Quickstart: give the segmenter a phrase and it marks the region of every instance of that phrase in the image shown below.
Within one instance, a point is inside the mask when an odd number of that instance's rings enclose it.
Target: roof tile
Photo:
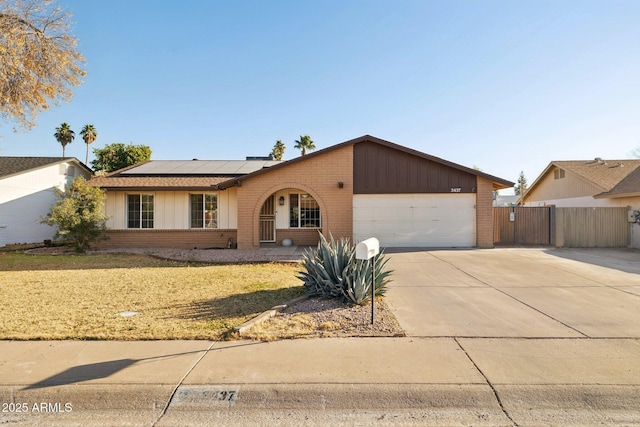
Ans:
[[[214,186],[231,178],[227,177],[188,177],[182,176],[178,177],[174,176],[156,177],[125,177],[99,176],[88,181],[89,185],[95,186],[107,189],[162,189],[167,188],[176,189],[180,188],[199,189],[205,189]]]
[[[640,166],[640,159],[612,160],[603,160],[593,159],[595,160],[567,161],[555,161],[551,163],[560,168],[570,171],[601,188],[603,192],[609,191],[619,184]]]
[[[61,162],[65,160],[71,160],[75,158],[51,157],[8,157],[0,156],[0,178],[5,177],[49,165]]]

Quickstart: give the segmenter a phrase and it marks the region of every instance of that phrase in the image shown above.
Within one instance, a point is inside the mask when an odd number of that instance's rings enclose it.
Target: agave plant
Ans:
[[[302,261],[302,265],[306,271],[301,271],[299,277],[304,283],[309,295],[320,296],[327,298],[340,298],[343,294],[345,279],[355,256],[348,239],[341,239],[337,242],[330,235],[330,242],[320,233],[320,240],[316,249],[305,251]]]
[[[329,241],[320,233],[320,240],[316,249],[306,251],[301,262],[306,271],[301,271],[299,277],[303,282],[309,295],[330,298],[337,298],[357,304],[361,304],[369,299],[371,282],[372,269],[370,261],[355,260],[355,248],[348,239],[343,238],[336,242],[331,235]],[[374,257],[375,263],[375,295],[384,295],[392,271],[386,269],[387,260],[381,252]]]
[[[371,285],[369,261],[357,260],[351,277],[347,277],[346,297],[355,304],[362,304],[369,298]]]

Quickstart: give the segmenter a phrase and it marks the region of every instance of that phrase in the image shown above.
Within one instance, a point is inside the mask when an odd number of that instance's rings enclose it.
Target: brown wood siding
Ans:
[[[354,145],[354,194],[438,193],[449,193],[453,192],[476,193],[476,175],[452,168],[448,166],[385,146],[369,142],[362,142]]]

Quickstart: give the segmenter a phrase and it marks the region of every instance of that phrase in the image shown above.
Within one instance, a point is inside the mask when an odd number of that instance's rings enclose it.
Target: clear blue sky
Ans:
[[[640,0],[505,0],[265,1],[57,0],[72,13],[80,51],[85,55],[87,76],[71,101],[40,115],[34,130],[13,133],[9,124],[0,126],[2,156],[60,156],[61,148],[53,136],[56,127],[66,120],[76,132],[76,140],[67,147],[67,154],[84,160],[85,145],[79,134],[83,124],[94,123],[99,135],[92,148],[116,142],[150,145],[153,159],[243,159],[247,155],[267,155],[278,138],[287,145],[285,160],[300,155],[292,146],[301,134],[310,134],[318,149],[369,134],[516,182],[522,169],[530,184],[551,160],[603,158],[614,159],[628,158],[631,150],[640,147]]]

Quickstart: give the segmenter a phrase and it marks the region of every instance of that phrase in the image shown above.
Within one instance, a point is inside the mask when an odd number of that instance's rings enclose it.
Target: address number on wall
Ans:
[[[452,187],[451,190],[452,193],[459,193],[461,192],[461,188],[459,187]]]

